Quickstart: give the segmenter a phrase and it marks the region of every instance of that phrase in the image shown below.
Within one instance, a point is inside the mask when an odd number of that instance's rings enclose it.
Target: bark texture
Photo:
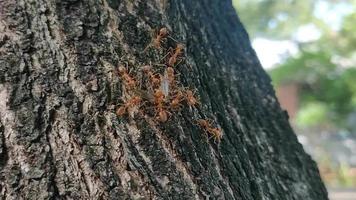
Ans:
[[[241,199],[245,200],[272,199],[320,200],[328,198],[315,163],[303,150],[289,124],[287,114],[280,107],[270,83],[270,79],[263,70],[251,46],[247,35],[229,0],[19,0],[0,0],[0,199]],[[196,88],[202,105],[196,108],[185,107],[181,112],[173,113],[167,123],[156,123],[148,118],[118,118],[110,108],[110,104],[117,101],[123,95],[122,82],[113,72],[118,63],[126,62],[133,66],[139,66],[160,58],[161,54],[153,50],[141,53],[151,40],[151,29],[166,26],[175,38],[185,44],[186,59],[179,70],[184,85]],[[211,118],[223,129],[224,136],[221,143],[207,142],[202,130],[194,124],[194,119]]]

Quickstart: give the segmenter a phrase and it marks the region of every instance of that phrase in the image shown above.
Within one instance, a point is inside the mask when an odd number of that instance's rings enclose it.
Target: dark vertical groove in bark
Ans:
[[[246,32],[237,18],[229,0],[184,1],[70,0],[33,1],[27,0],[0,1],[0,195],[7,199],[205,199],[327,199],[325,189],[320,179],[315,163],[306,155],[289,125],[286,113],[280,109],[268,76],[262,69],[251,46]],[[127,64],[133,72],[137,72],[139,66],[157,61],[166,53],[152,50],[141,53],[151,40],[152,29],[168,26],[172,36],[185,44],[185,60],[178,68],[183,86],[197,88],[201,103],[199,108],[183,108],[182,112],[174,114],[167,123],[161,125],[148,116],[137,116],[133,118],[117,118],[110,108],[112,104],[117,104],[125,93],[120,79],[113,74],[118,64]],[[224,136],[220,144],[206,141],[204,134],[193,122],[201,118],[212,118],[223,130]]]
[[[8,158],[7,148],[5,144],[5,142],[4,127],[0,120],[0,169],[1,169],[6,165]]]

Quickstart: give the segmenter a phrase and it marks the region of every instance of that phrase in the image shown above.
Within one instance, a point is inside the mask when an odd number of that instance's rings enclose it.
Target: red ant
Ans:
[[[159,86],[161,82],[161,78],[159,74],[154,74],[151,69],[152,69],[151,66],[147,65],[143,67],[143,71],[147,74],[150,80],[150,82],[154,88]]]
[[[185,97],[188,105],[190,106],[194,106],[200,103],[199,102],[195,97],[194,94],[196,93],[191,90],[186,90],[186,95]]]
[[[116,113],[118,116],[122,116],[123,115],[127,112],[129,108],[131,108],[135,106],[139,106],[141,104],[142,100],[142,98],[138,96],[134,96],[123,105],[119,107],[116,111]]]
[[[161,122],[166,122],[168,120],[168,116],[170,113],[166,110],[164,109],[162,104],[158,104],[160,105],[157,105],[156,116],[155,114],[156,118],[157,119]]]
[[[175,80],[174,69],[171,67],[167,67],[166,71],[168,79],[171,85],[173,84]]]
[[[180,91],[179,90],[175,96],[174,95],[172,102],[171,100],[170,107],[173,109],[177,109],[182,105],[181,102],[182,100],[183,102],[184,97],[183,93]]]
[[[126,85],[130,88],[135,88],[136,86],[136,82],[129,74],[126,68],[122,66],[119,66],[118,71],[118,73],[124,81],[125,86]]]
[[[169,58],[168,62],[168,66],[174,66],[174,65],[177,61],[178,56],[180,56],[183,52],[184,48],[183,44],[178,43],[174,51],[173,55]]]
[[[216,128],[212,126],[212,121],[208,119],[200,119],[198,120],[197,121],[198,125],[206,132],[210,134],[211,134],[214,139],[214,141],[216,141],[220,142],[223,134],[221,129],[220,128]]]
[[[164,27],[160,29],[157,35],[152,41],[144,50],[144,52],[151,46],[156,47],[154,48],[159,49],[161,48],[161,44],[164,38],[168,35],[168,31],[167,28]]]
[[[156,90],[154,94],[154,98],[155,98],[154,102],[156,106],[156,113],[155,117],[161,122],[166,122],[168,119],[168,115],[170,114],[166,109],[165,110],[163,105],[165,100],[165,96],[163,92],[160,90]]]

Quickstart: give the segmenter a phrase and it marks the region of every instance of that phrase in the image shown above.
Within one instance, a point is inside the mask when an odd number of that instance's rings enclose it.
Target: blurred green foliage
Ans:
[[[284,1],[268,0],[233,0],[233,4],[237,11],[239,16],[247,29],[249,33],[252,38],[258,37],[277,38],[284,38],[289,39],[292,33],[294,28],[302,24],[309,22],[310,16],[315,1],[305,0],[288,0]]]
[[[341,128],[356,133],[356,123],[348,123],[348,119],[352,115],[356,113],[356,1],[334,0],[233,0],[233,4],[237,10],[239,16],[246,27],[252,39],[259,37],[276,40],[292,40],[298,47],[299,51],[297,55],[287,57],[284,61],[273,69],[269,71],[275,86],[287,83],[294,83],[299,86],[300,102],[300,109],[296,119],[297,126],[315,126]],[[334,28],[329,24],[330,22],[317,14],[317,9],[320,8],[321,3],[333,8],[339,5],[348,6],[353,11],[341,18],[341,22],[338,28]],[[302,26],[311,25],[317,29],[320,33],[320,38],[307,42],[296,39],[295,34]],[[334,15],[339,15],[344,14],[335,12]]]

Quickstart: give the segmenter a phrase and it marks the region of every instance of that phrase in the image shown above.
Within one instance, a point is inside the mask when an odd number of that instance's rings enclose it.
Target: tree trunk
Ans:
[[[314,161],[304,152],[288,122],[288,116],[280,107],[270,83],[270,79],[263,70],[251,46],[247,34],[228,0],[170,0],[97,0],[0,0],[0,193],[1,199],[245,199],[327,199],[327,194]],[[201,102],[193,106],[188,106],[186,100],[181,102],[181,109],[169,109],[168,120],[164,123],[157,103],[152,100],[153,92],[140,77],[147,76],[140,71],[141,67],[149,64],[163,76],[164,67],[154,64],[166,62],[173,54],[163,57],[171,48],[175,48],[176,40],[184,44],[184,54],[180,55],[175,70],[178,89],[185,87],[197,91],[196,97]],[[140,96],[147,104],[127,110],[125,115],[117,116],[112,108],[117,108],[132,95]],[[129,76],[135,78],[134,93],[130,90],[124,78],[115,70],[118,65],[127,67]],[[162,47],[156,48],[152,42],[160,27],[167,27],[169,34],[162,42]],[[223,135],[220,143],[217,138],[209,139],[213,130],[219,131],[220,126]],[[198,119],[212,119],[211,125],[203,127],[196,124]]]

